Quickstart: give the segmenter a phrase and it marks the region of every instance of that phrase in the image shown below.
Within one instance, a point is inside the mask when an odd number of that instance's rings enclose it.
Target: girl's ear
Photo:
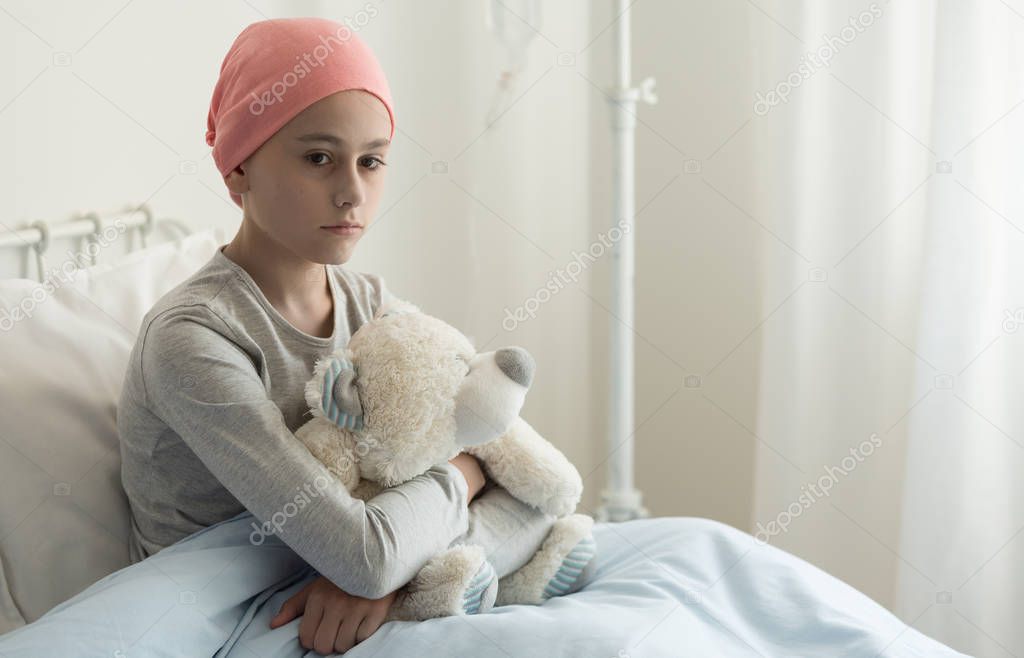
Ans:
[[[246,170],[249,165],[249,160],[247,159],[224,177],[225,183],[231,193],[240,195],[249,191],[249,180],[246,174]]]

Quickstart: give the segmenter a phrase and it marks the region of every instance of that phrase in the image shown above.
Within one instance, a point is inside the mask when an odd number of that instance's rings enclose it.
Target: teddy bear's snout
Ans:
[[[527,388],[531,385],[535,369],[535,363],[533,358],[525,349],[518,347],[499,348],[495,353],[495,361],[501,371],[511,380]]]

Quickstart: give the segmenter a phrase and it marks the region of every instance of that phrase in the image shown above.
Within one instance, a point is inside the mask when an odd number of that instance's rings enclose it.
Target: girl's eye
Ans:
[[[330,156],[323,152],[315,152],[304,157],[316,167],[323,167],[330,163]],[[369,170],[375,170],[387,164],[379,158],[373,157],[364,159],[363,164]],[[321,157],[327,159],[325,160],[316,161],[315,158],[319,158]]]
[[[320,163],[312,161],[311,158],[314,158],[318,156],[328,157],[327,153],[319,152],[315,152],[317,153],[312,153],[306,156],[306,159],[310,161],[314,166],[320,167],[325,165],[327,163]]]

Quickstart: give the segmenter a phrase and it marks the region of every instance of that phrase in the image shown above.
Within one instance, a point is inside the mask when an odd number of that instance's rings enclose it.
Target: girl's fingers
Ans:
[[[345,653],[356,644],[356,631],[363,619],[363,615],[356,613],[350,613],[342,623],[333,640],[333,651]]]
[[[303,615],[299,630],[299,637],[300,645],[306,649],[313,649],[316,636],[323,613],[323,604],[315,598],[310,601]]]
[[[339,606],[326,606],[314,638],[313,647],[317,652],[326,655],[334,652],[335,640],[342,625],[343,614],[351,614],[351,611],[345,611]]]
[[[274,628],[287,623],[303,613],[309,595],[310,585],[307,586],[288,599],[282,605],[278,613],[270,620],[270,627]]]
[[[298,606],[289,605],[287,601],[281,608],[279,612],[270,621],[270,627],[272,629],[285,624],[289,622],[298,616]]]
[[[377,631],[382,624],[388,609],[381,610],[374,610],[362,620],[357,629],[355,635],[355,641],[358,643],[363,641]]]

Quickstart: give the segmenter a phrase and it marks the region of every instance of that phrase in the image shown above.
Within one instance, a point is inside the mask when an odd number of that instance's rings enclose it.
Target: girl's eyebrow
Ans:
[[[308,134],[298,137],[298,141],[308,142],[317,141],[323,141],[338,145],[346,143],[344,139],[329,133],[318,132]],[[389,145],[390,141],[385,138],[380,138],[364,144],[362,148],[367,149]]]

